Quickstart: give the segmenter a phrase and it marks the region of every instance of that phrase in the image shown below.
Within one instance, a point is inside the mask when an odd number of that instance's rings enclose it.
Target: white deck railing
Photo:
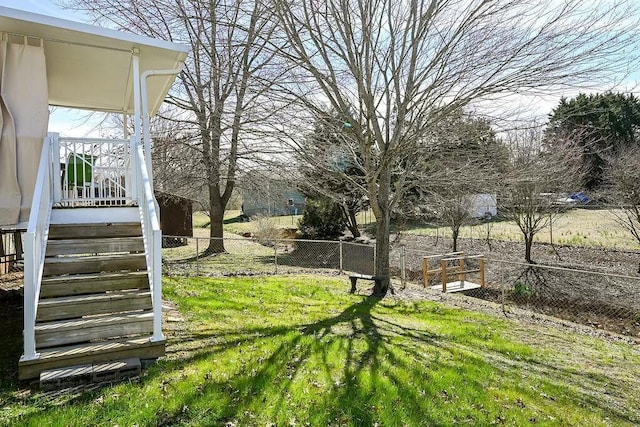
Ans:
[[[162,239],[159,218],[159,208],[154,197],[143,148],[140,144],[134,154],[137,192],[140,196],[138,205],[140,213],[145,249],[154,315],[152,341],[160,341],[165,339],[162,331],[162,290],[161,261]]]
[[[51,149],[51,134],[44,141],[40,160],[27,231],[25,235],[24,280],[24,352],[21,360],[30,360],[38,358],[35,342],[35,322],[42,278],[51,211],[53,202],[52,193],[52,161],[54,154]]]
[[[53,163],[54,175],[60,178],[54,182],[54,200],[56,206],[67,207],[125,206],[134,204],[136,199],[131,182],[131,144],[130,140],[106,139],[71,138],[59,138],[54,133],[53,138],[53,151],[58,154],[59,161]]]

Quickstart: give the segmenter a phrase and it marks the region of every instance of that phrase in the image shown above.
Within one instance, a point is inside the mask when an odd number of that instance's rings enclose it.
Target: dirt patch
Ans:
[[[6,297],[6,294],[4,297],[1,293],[6,292],[17,292],[21,294],[22,292],[23,279],[24,275],[22,272],[13,272],[11,273],[0,275],[0,298]]]
[[[10,386],[17,384],[17,372],[18,362],[22,352],[23,306],[22,292],[17,289],[6,289],[0,288],[0,326],[0,344],[0,382],[0,389],[5,389]]]

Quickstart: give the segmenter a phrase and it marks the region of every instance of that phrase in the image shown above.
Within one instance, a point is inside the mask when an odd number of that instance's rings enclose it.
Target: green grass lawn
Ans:
[[[315,276],[275,276],[227,279],[166,279],[166,294],[185,316],[185,321],[168,323],[168,356],[146,371],[140,383],[128,383],[75,395],[51,395],[37,394],[25,397],[8,389],[1,392],[0,423],[7,425],[58,426],[154,426],[165,425],[202,426],[373,426],[534,425],[619,426],[640,424],[640,352],[637,347],[534,324],[524,324],[428,302],[404,302],[390,298],[380,299],[346,293],[347,279]]]

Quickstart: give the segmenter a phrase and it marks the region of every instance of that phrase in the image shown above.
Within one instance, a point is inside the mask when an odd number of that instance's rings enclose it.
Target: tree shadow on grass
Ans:
[[[172,354],[145,378],[142,387],[160,389],[167,399],[179,397],[179,405],[157,407],[157,425],[191,424],[210,425],[261,425],[272,422],[276,425],[376,425],[418,425],[514,423],[523,419],[508,419],[521,409],[517,401],[497,402],[494,394],[487,396],[487,390],[498,383],[495,378],[511,378],[508,390],[538,400],[541,390],[531,390],[527,384],[520,385],[522,372],[528,372],[532,364],[526,360],[514,360],[507,351],[482,347],[482,337],[477,337],[478,345],[445,333],[435,333],[425,324],[405,320],[425,311],[425,306],[403,307],[401,320],[387,315],[388,308],[380,304],[381,298],[352,296],[355,301],[338,313],[313,322],[286,325],[216,328],[195,332],[185,329],[178,338],[189,343],[188,347],[180,345],[181,354]],[[561,389],[561,398],[584,402],[621,422],[634,423],[629,414],[591,398],[586,390],[576,387],[563,387],[563,380],[568,374],[579,385],[580,374],[539,362],[534,366],[545,383]],[[461,321],[460,316],[451,310],[433,311],[432,315],[442,320]],[[309,405],[302,412],[308,419],[291,420],[289,411],[302,405]],[[595,377],[589,386],[599,386],[602,379]],[[309,401],[304,400],[308,389],[315,397]],[[91,402],[92,395],[83,397],[79,402]],[[182,380],[190,386],[181,389]]]
[[[381,299],[373,297],[366,297],[336,315],[308,324],[280,327],[255,328],[242,334],[230,334],[210,352],[198,353],[191,361],[200,360],[263,340],[277,340],[278,344],[268,357],[258,363],[259,369],[241,371],[237,376],[210,384],[208,390],[220,390],[229,400],[210,421],[232,422],[243,418],[250,409],[263,405],[273,407],[273,420],[286,421],[286,403],[301,385],[296,383],[296,376],[311,364],[318,365],[317,379],[309,387],[324,388],[320,404],[324,406],[324,411],[309,411],[310,420],[305,420],[313,425],[372,425],[380,421],[381,412],[386,412],[386,422],[437,424],[447,420],[437,411],[455,403],[458,398],[454,391],[458,388],[471,388],[479,396],[484,395],[490,383],[486,378],[487,371],[499,376],[513,376],[517,385],[520,372],[527,370],[527,361],[503,363],[512,360],[498,352],[476,353],[449,337],[394,322],[371,313]],[[632,420],[622,411],[615,411],[580,391],[568,390],[565,395],[607,411],[613,416],[625,421]],[[459,422],[495,422],[497,419],[480,419],[463,411],[458,415],[450,415]],[[567,372],[554,372],[551,367],[541,368],[541,375],[553,373],[550,383],[565,376]],[[529,390],[523,386],[517,391],[534,399],[537,392]],[[196,405],[200,397],[193,395],[185,401],[186,405]],[[395,407],[396,415],[390,417],[388,410]],[[450,378],[444,384],[439,377]],[[339,357],[331,350],[337,347]],[[477,402],[463,402],[468,406]]]
[[[632,423],[637,420],[622,408],[611,408],[579,387],[563,387],[565,377],[571,377],[571,385],[580,385],[581,374],[552,365],[513,359],[508,352],[499,349],[476,352],[479,348],[460,342],[454,337],[434,333],[423,327],[415,327],[373,313],[381,299],[374,297],[360,297],[358,301],[342,310],[339,314],[305,324],[256,327],[223,333],[215,330],[182,336],[194,343],[190,355],[166,364],[177,371],[189,365],[212,361],[211,372],[215,373],[215,359],[226,356],[238,359],[239,369],[231,377],[202,379],[202,388],[180,396],[184,407],[195,408],[206,405],[206,400],[219,403],[204,415],[189,414],[179,411],[161,414],[168,424],[190,421],[216,424],[249,422],[251,413],[259,408],[273,417],[269,421],[278,424],[289,422],[287,410],[302,388],[321,389],[322,393],[313,404],[323,407],[321,411],[311,409],[307,411],[309,419],[295,421],[315,425],[373,425],[377,423],[436,425],[449,422],[490,424],[509,421],[472,408],[496,404],[486,397],[486,391],[492,384],[492,377],[511,377],[513,382],[512,390],[533,400],[540,399],[541,390],[519,385],[521,372],[528,372],[533,365],[547,387],[563,389],[561,398],[589,405],[622,422]],[[273,348],[257,358],[242,359],[242,353],[254,346],[261,348],[267,342],[273,342]],[[478,401],[459,402],[456,389],[465,389],[470,398],[477,396]],[[309,384],[300,384],[297,380],[300,375],[308,375],[313,368],[316,379]],[[604,385],[603,378],[593,378],[588,384],[595,387]],[[416,314],[420,308],[404,309],[404,315]],[[446,311],[433,316],[457,318]],[[503,405],[516,407],[520,404],[515,401]],[[454,408],[458,404],[465,408],[457,413]]]

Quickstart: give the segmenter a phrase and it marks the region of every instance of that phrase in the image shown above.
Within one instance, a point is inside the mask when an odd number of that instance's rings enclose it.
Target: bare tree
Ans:
[[[618,224],[633,236],[637,243],[640,244],[640,148],[636,146],[630,146],[623,149],[614,157],[609,159],[608,165],[605,169],[604,182],[604,195],[607,202],[613,208],[609,210]],[[637,270],[640,274],[640,262]]]
[[[300,119],[309,124],[330,109],[342,115],[343,129],[358,146],[356,150],[342,151],[361,153],[362,157],[353,159],[365,178],[364,188],[376,218],[376,275],[386,278],[373,291],[377,294],[385,294],[389,286],[389,253],[391,213],[407,190],[429,178],[415,173],[416,145],[448,113],[480,100],[499,95],[556,88],[566,84],[582,84],[617,72],[629,62],[628,51],[624,50],[637,38],[634,2],[624,0],[587,2],[577,0],[525,2],[517,1],[443,0],[376,0],[367,2],[351,0],[274,0],[278,17],[289,43],[280,53],[297,66],[296,73],[280,85],[281,91],[295,96],[305,110],[299,110]],[[301,117],[306,111],[310,117]]]
[[[428,212],[434,212],[452,231],[452,251],[458,251],[458,236],[462,226],[473,222],[486,214],[486,205],[482,212],[475,212],[480,202],[486,203],[486,193],[494,194],[503,174],[507,169],[509,161],[509,150],[498,138],[489,121],[457,111],[441,121],[424,141],[420,156],[425,159],[424,170],[420,170],[420,175],[430,177],[427,181],[421,183],[415,192],[424,194],[417,202],[425,205]]]
[[[535,235],[547,227],[551,227],[553,223],[567,208],[562,201],[563,193],[576,190],[581,183],[583,177],[580,158],[581,149],[569,140],[556,140],[552,150],[544,151],[541,145],[542,132],[540,128],[530,127],[521,131],[515,130],[509,134],[511,146],[519,148],[514,152],[510,171],[504,177],[504,186],[499,195],[501,215],[515,222],[523,236],[525,247],[525,261],[533,264],[532,249]]]
[[[189,126],[180,134],[180,141],[187,146],[182,152],[193,154],[192,169],[189,175],[194,187],[207,189],[211,221],[210,236],[216,238],[223,237],[223,216],[236,184],[236,176],[243,160],[264,151],[259,143],[261,139],[254,131],[278,111],[266,95],[269,89],[269,81],[274,78],[273,55],[264,49],[274,30],[274,22],[269,7],[259,0],[217,1],[186,0],[182,1],[164,0],[63,0],[66,5],[94,17],[97,23],[124,30],[190,45],[192,50],[185,69],[179,76],[180,86],[170,93],[167,101],[183,113],[166,118]],[[213,253],[224,251],[223,240],[213,238],[206,252]]]

